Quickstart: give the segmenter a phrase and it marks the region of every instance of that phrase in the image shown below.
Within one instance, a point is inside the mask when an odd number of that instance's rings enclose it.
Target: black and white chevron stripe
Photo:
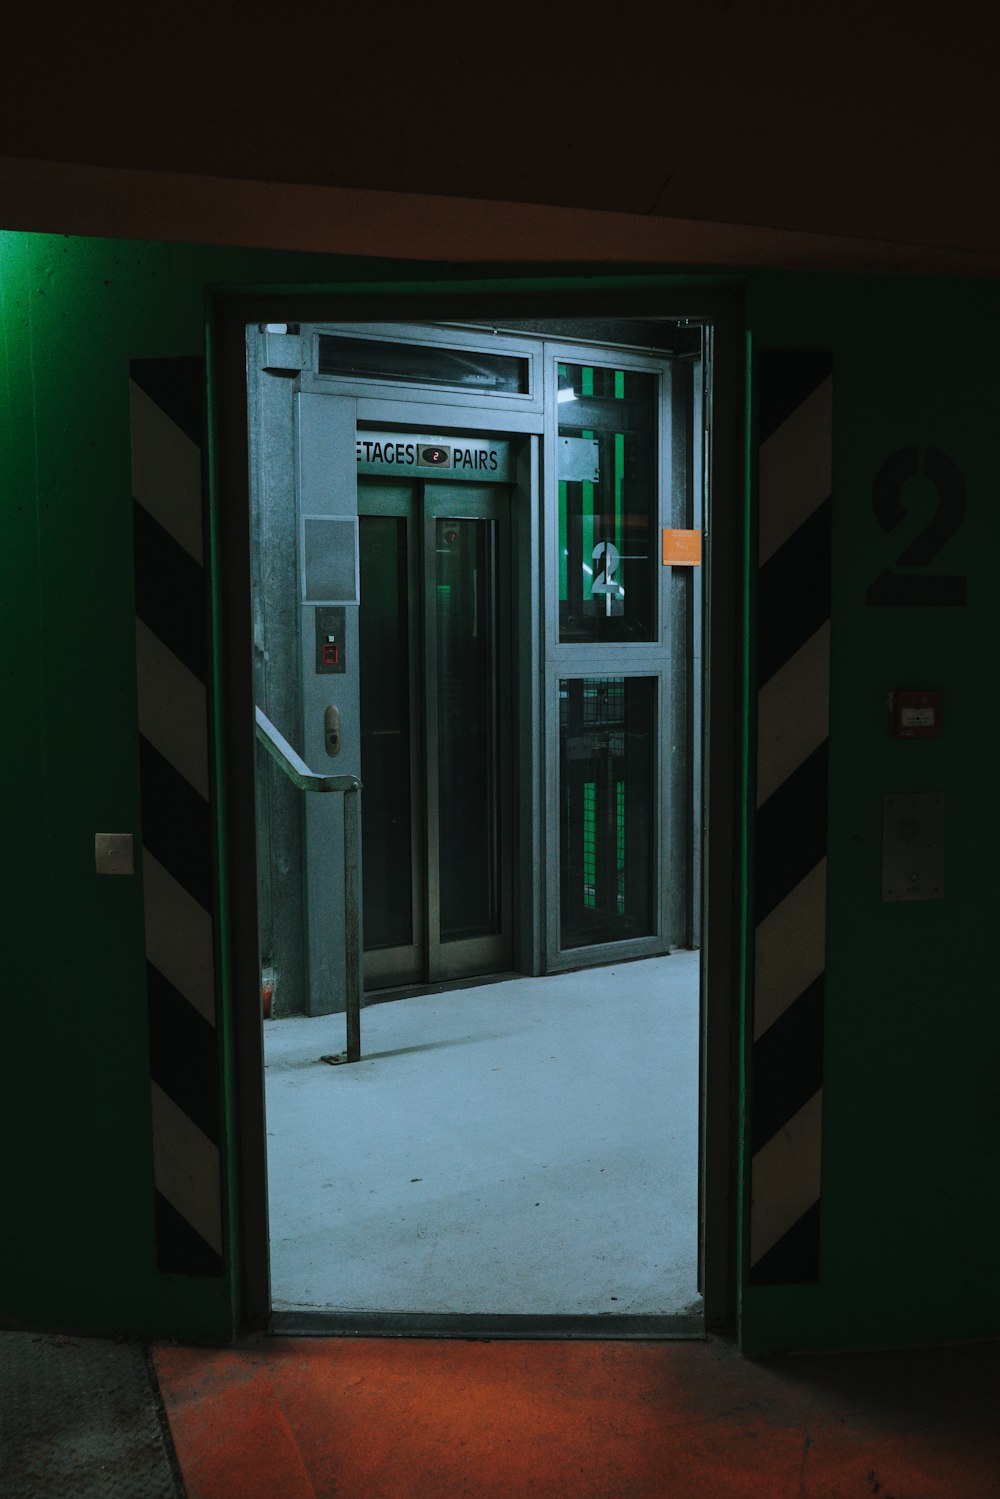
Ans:
[[[208,718],[208,601],[206,585],[202,475],[204,362],[182,358],[133,361],[130,368],[137,672],[141,787],[142,850],[153,1140],[157,1266],[162,1272],[222,1274],[222,1218]]]
[[[757,761],[754,875],[754,1016],[751,1067],[751,1158],[750,1284],[802,1283],[818,1280],[819,1268],[826,922],[832,471],[832,357],[829,353],[776,351],[758,354],[755,368],[759,443],[758,550],[756,587]]]

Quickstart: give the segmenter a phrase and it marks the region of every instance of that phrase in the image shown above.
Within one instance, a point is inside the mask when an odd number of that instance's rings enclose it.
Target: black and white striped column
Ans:
[[[816,1281],[819,1273],[827,848],[832,475],[832,356],[824,352],[764,352],[755,361],[759,454],[759,519],[756,591],[758,716],[754,885],[755,973],[750,1107],[751,1141],[750,1284],[783,1284]]]
[[[142,852],[150,1053],[157,1265],[161,1271],[192,1274],[222,1274],[222,1216],[219,1144],[219,1098],[207,691],[208,643],[202,476],[204,365],[200,359],[134,360],[130,368],[137,668],[141,784]]]

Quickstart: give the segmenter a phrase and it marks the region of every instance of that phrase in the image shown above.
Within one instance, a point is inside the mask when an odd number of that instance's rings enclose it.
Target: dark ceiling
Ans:
[[[409,191],[723,221],[975,249],[999,248],[997,63],[998,7],[787,0],[716,0],[684,6],[622,5],[367,7],[299,0],[294,6],[165,4],[81,6],[64,16],[23,7],[5,22],[6,75],[0,99],[0,155],[271,180]]]

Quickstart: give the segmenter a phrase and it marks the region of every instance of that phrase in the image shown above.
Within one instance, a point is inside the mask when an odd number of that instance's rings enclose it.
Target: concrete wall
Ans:
[[[745,279],[754,348],[832,350],[834,365],[834,487],[828,936],[821,1264],[816,1285],[744,1286],[741,1317],[746,1348],[904,1342],[983,1335],[998,1328],[994,1267],[997,1221],[995,1093],[998,1032],[990,941],[995,879],[990,830],[997,820],[991,732],[998,713],[988,675],[997,631],[991,597],[995,521],[996,283],[967,280],[753,273]],[[129,360],[203,353],[209,287],[435,280],[455,275],[447,268],[157,244],[9,234],[0,236],[0,449],[7,783],[5,822],[8,983],[9,1232],[1,1312],[28,1323],[224,1338],[235,1325],[239,1295],[233,1234],[230,1037],[223,962],[223,1157],[230,1212],[223,1277],[162,1275],[155,1267],[141,881],[94,876],[93,832],[139,830],[129,445]],[[889,537],[871,510],[871,480],[886,455],[911,443],[949,452],[965,474],[969,505],[961,527],[929,568],[967,576],[965,608],[874,608],[865,591],[935,505],[928,485],[912,486],[913,517]],[[880,795],[901,790],[943,790],[949,797],[947,900],[907,907],[880,902]],[[899,743],[889,737],[885,692],[909,685],[945,692],[945,733],[939,741]],[[533,290],[559,280],[528,275]]]

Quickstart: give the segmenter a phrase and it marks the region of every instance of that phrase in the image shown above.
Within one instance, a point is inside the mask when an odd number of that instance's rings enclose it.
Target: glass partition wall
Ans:
[[[546,961],[550,969],[666,951],[673,946],[694,945],[696,790],[693,779],[697,689],[695,609],[701,592],[687,570],[663,565],[661,531],[701,527],[692,361],[645,358],[632,352],[547,346],[551,407],[557,414],[547,446],[550,482],[547,488],[548,584],[559,607],[547,611],[545,685],[549,751],[548,847],[557,853],[548,870],[549,923]]]

